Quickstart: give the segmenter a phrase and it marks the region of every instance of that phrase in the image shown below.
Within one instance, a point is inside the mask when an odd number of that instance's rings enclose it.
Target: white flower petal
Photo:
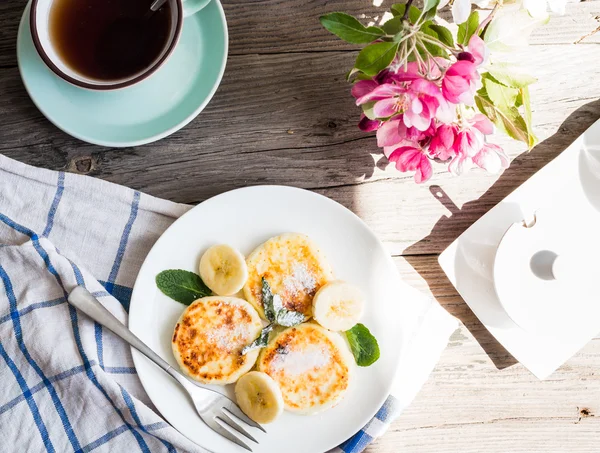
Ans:
[[[532,17],[537,18],[542,18],[547,16],[547,0],[523,0],[523,8],[527,10]]]
[[[471,12],[471,0],[455,0],[452,6],[452,13],[453,19],[456,24],[461,24],[466,22]]]
[[[510,11],[507,7],[506,11],[502,11],[489,25],[484,37],[484,40],[489,50],[493,52],[504,52],[513,50],[527,45],[529,36],[535,27],[544,21],[533,17],[526,10]]]
[[[558,14],[563,15],[565,14],[565,9],[567,1],[568,0],[548,0],[549,8],[550,6],[551,11]]]

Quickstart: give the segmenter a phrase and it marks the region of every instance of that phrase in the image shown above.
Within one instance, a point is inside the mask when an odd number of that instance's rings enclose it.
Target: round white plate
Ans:
[[[381,359],[369,368],[355,368],[355,379],[344,400],[335,408],[315,416],[303,416],[285,413],[276,422],[266,426],[268,434],[256,433],[261,445],[251,445],[255,453],[323,453],[343,442],[360,430],[375,414],[388,396],[402,350],[406,345],[407,329],[403,325],[402,307],[410,302],[401,283],[394,263],[378,239],[360,219],[341,205],[327,198],[305,190],[279,186],[257,186],[228,192],[205,201],[191,210],[175,222],[154,245],[141,268],[132,294],[129,322],[129,328],[170,364],[177,367],[171,349],[171,337],[174,326],[185,306],[164,296],[155,286],[155,276],[163,270],[177,268],[196,271],[201,253],[214,243],[228,243],[247,255],[257,246],[271,237],[286,232],[299,232],[310,236],[324,251],[337,277],[359,285],[367,296],[366,311],[361,320],[377,338],[381,349]],[[240,453],[244,451],[210,430],[198,417],[193,406],[176,382],[133,349],[133,358],[141,381],[155,406],[172,425],[190,440],[216,453]],[[230,386],[218,388],[231,397],[233,393]]]

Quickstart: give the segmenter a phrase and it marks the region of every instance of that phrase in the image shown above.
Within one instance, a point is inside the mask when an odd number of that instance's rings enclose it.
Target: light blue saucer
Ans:
[[[26,7],[18,30],[17,51],[19,68],[25,87],[36,106],[55,125],[67,133],[86,142],[109,147],[121,147],[142,145],[168,136],[186,125],[200,113],[214,95],[224,73],[228,48],[228,37],[226,21],[223,9],[218,0],[213,0],[199,12],[185,19],[180,40],[174,52],[164,66],[147,79],[134,86],[114,91],[96,92],[74,86],[61,79],[45,66],[34,47],[30,32],[29,17],[30,5]]]

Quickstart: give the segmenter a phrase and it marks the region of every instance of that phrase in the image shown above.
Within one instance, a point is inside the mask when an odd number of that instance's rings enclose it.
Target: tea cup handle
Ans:
[[[211,0],[183,0],[183,12],[184,17],[190,16],[196,13],[205,7]]]

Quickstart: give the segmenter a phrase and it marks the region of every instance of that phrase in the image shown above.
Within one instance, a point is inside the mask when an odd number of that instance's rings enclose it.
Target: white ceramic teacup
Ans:
[[[177,44],[181,34],[184,18],[198,12],[208,4],[211,0],[170,0],[171,24],[168,38],[164,47],[154,60],[144,69],[132,75],[116,80],[99,80],[83,76],[68,66],[60,57],[52,41],[49,26],[50,11],[56,0],[32,0],[30,15],[30,25],[33,42],[37,51],[44,62],[57,76],[74,85],[91,90],[113,90],[131,86],[147,78],[163,65],[171,55]]]

